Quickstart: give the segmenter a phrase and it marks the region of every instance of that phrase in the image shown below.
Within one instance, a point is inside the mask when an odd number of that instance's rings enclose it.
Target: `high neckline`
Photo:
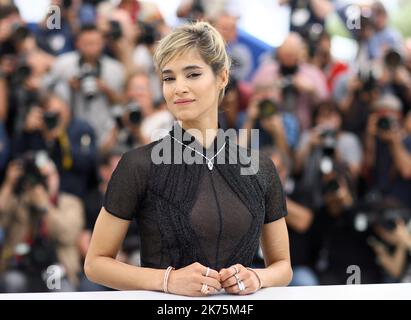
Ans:
[[[176,121],[169,133],[170,136],[182,143],[185,147],[189,146],[204,154],[213,155],[223,146],[225,142],[228,143],[229,139],[225,136],[224,131],[218,122],[218,128],[217,133],[209,147],[206,147],[195,138],[190,132],[186,130]]]

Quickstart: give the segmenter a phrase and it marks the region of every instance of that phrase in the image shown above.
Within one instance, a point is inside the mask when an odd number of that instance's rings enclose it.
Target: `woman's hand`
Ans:
[[[260,281],[255,272],[252,271],[240,264],[237,264],[232,266],[227,269],[223,269],[219,272],[221,279],[221,283],[226,292],[230,294],[234,294],[245,295],[253,293],[260,289]],[[241,284],[242,282],[245,288],[239,288],[243,286]]]
[[[221,289],[220,278],[220,274],[216,270],[210,269],[197,262],[196,262],[188,266],[177,270],[171,271],[168,281],[168,290],[170,293],[188,296],[203,296],[211,294],[217,294]],[[203,284],[208,285],[207,289],[208,293],[202,293]],[[206,276],[207,270],[208,268],[208,276]]]

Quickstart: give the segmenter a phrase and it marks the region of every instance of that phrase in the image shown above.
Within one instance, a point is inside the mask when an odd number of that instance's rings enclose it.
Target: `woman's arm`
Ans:
[[[87,276],[90,280],[108,287],[120,290],[146,290],[161,291],[165,270],[156,269],[142,268],[130,265],[117,261],[116,257],[129,227],[130,221],[118,218],[106,211],[103,206],[96,222],[92,237],[85,261],[84,269]]]
[[[95,225],[90,245],[87,254],[84,267],[86,275],[90,280],[108,287],[120,290],[140,290],[163,291],[163,282],[166,270],[149,268],[138,267],[126,264],[116,260],[116,257],[128,229],[130,222],[126,220],[115,217],[102,208]],[[197,262],[180,269],[171,271],[168,281],[168,292],[176,294],[191,296],[202,296],[201,289],[203,284],[207,284],[209,289],[209,294],[216,294],[221,288],[220,282],[220,277],[217,271],[210,269],[207,278],[205,275],[208,268]]]
[[[280,219],[264,225],[261,238],[261,243],[266,269],[253,269],[257,272],[261,279],[264,287],[281,286],[286,286],[292,281],[292,271],[290,258],[288,233],[286,225],[285,218]]]

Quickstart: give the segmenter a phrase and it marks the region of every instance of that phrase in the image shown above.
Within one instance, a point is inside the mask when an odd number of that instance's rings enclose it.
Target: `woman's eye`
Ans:
[[[170,77],[165,77],[167,78],[163,78],[163,82],[166,82],[174,80],[174,78]]]
[[[194,73],[190,74],[186,77],[191,78],[195,78],[200,76],[202,74],[200,73]]]

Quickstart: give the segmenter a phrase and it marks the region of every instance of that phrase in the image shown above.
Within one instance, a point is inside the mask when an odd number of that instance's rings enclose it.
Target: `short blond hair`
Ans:
[[[157,71],[160,72],[162,68],[174,58],[192,49],[197,50],[204,62],[210,66],[216,76],[225,69],[229,72],[231,65],[231,60],[227,53],[224,40],[219,32],[211,25],[207,22],[201,21],[199,22],[189,23],[179,26],[172,32],[159,41],[158,45],[154,54],[154,61]],[[220,103],[224,95],[224,88],[220,93],[219,101]]]

